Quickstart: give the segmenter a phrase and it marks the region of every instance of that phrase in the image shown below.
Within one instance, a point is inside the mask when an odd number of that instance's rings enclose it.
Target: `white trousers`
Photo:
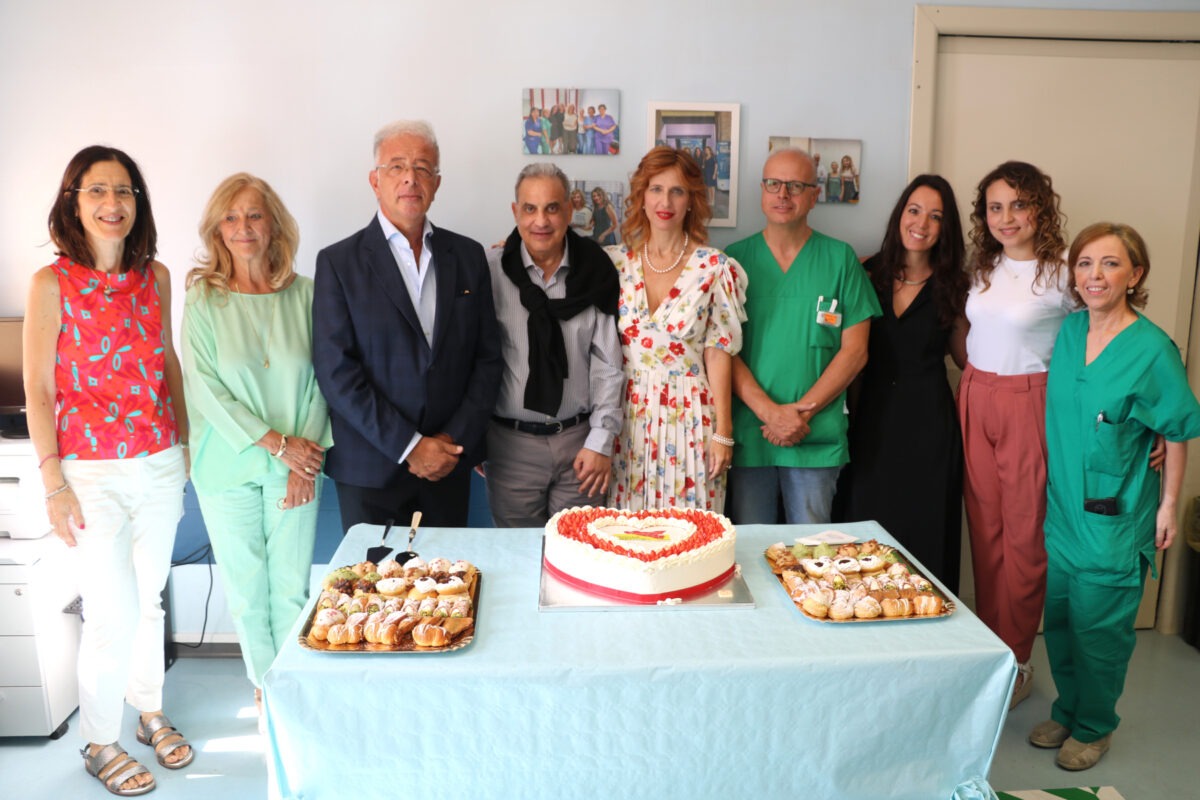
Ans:
[[[78,545],[73,550],[83,608],[83,621],[78,668],[81,736],[90,743],[107,744],[119,740],[124,698],[138,711],[161,710],[164,673],[164,630],[161,594],[167,580],[177,526],[183,512],[182,500],[186,478],[182,449],[176,446],[144,458],[63,461],[63,474],[79,500],[86,527],[73,531]]]

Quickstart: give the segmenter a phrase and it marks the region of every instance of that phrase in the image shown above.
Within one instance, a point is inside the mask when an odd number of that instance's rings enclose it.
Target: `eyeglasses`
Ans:
[[[94,201],[103,201],[110,192],[117,200],[125,202],[133,201],[140,192],[140,190],[131,186],[123,185],[112,187],[102,184],[94,184],[89,186],[72,190],[79,194],[85,194]]]
[[[785,187],[790,195],[798,195],[807,189],[812,188],[813,189],[818,188],[818,184],[796,180],[790,181],[785,181],[777,179],[765,178],[761,182],[764,189],[769,193],[776,194],[780,192],[781,188]]]
[[[423,181],[430,181],[439,174],[439,168],[418,163],[410,165],[402,161],[384,165],[377,165],[375,169],[393,180],[398,180],[411,169],[417,179]]]

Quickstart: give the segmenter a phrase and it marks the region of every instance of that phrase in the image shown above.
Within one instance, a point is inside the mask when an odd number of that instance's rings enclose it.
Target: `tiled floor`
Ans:
[[[989,779],[995,789],[1008,790],[1093,785],[1114,785],[1129,800],[1196,796],[1198,737],[1194,718],[1200,707],[1200,653],[1177,637],[1140,632],[1125,694],[1118,709],[1124,718],[1111,750],[1097,767],[1085,773],[1068,773],[1054,766],[1054,752],[1034,749],[1024,741],[1028,730],[1047,716],[1053,691],[1040,638],[1034,651],[1035,687],[1033,696],[1008,716]],[[147,757],[161,788],[154,796],[182,800],[253,800],[266,797],[266,773],[262,738],[258,735],[251,688],[239,659],[181,658],[167,673],[165,710],[199,749],[195,763],[178,773],[156,767],[148,749],[134,741],[134,715],[127,711],[122,743],[137,757]],[[76,715],[70,718],[71,730],[61,739],[0,739],[0,796],[7,798],[100,798],[109,796],[82,768]]]
[[[1034,649],[1035,684],[1032,696],[1008,715],[988,780],[997,791],[1108,785],[1116,787],[1127,800],[1165,800],[1169,798],[1193,798],[1200,795],[1200,737],[1196,714],[1200,713],[1200,652],[1176,636],[1166,636],[1150,631],[1140,631],[1124,692],[1117,709],[1123,721],[1113,737],[1112,747],[1096,767],[1081,773],[1066,772],[1054,765],[1056,751],[1035,749],[1025,741],[1030,728],[1049,717],[1050,706],[1056,696],[1047,663],[1043,640],[1039,636]]]

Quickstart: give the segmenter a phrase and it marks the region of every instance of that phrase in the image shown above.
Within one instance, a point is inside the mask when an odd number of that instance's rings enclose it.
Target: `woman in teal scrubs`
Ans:
[[[1200,407],[1189,387],[1178,350],[1165,333],[1134,309],[1145,306],[1149,262],[1143,238],[1125,224],[1099,223],[1082,230],[1069,250],[1070,285],[1087,310],[1067,317],[1057,338],[1049,370],[1046,421],[1048,460],[1047,513],[1044,527],[1048,566],[1044,626],[1046,646],[1058,695],[1048,720],[1035,727],[1028,738],[1037,747],[1060,748],[1056,763],[1067,770],[1084,770],[1096,764],[1106,751],[1120,719],[1115,711],[1135,643],[1134,622],[1147,569],[1154,570],[1155,551],[1169,547],[1177,531],[1177,501],[1186,462],[1186,440],[1200,436]],[[1147,463],[1157,433],[1168,440],[1162,479]]]

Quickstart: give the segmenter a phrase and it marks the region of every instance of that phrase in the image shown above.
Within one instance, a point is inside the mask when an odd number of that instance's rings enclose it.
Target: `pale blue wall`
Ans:
[[[317,250],[362,226],[374,209],[367,179],[372,133],[383,123],[402,116],[432,120],[441,141],[444,182],[432,212],[434,221],[488,243],[500,239],[513,224],[508,207],[513,178],[525,161],[514,132],[522,88],[535,85],[620,89],[623,153],[615,158],[560,158],[571,177],[623,181],[645,149],[647,101],[741,102],[740,226],[713,231],[716,244],[726,244],[760,228],[755,185],[769,134],[863,139],[863,202],[855,207],[822,206],[812,214],[814,225],[868,253],[876,247],[893,198],[906,181],[914,3],[897,0],[743,0],[709,7],[687,0],[608,0],[604,3],[483,1],[209,2],[203,4],[126,0],[114,5],[74,0],[0,1],[0,316],[21,315],[30,273],[51,259],[44,222],[62,169],[75,150],[100,140],[124,148],[140,162],[150,187],[160,234],[160,259],[174,270],[176,327],[183,279],[197,246],[196,226],[203,203],[220,178],[240,169],[259,173],[274,185],[299,221],[303,235],[297,268],[310,275]],[[1200,10],[1198,0],[1060,0],[1042,3],[992,0],[990,6],[1121,10]],[[191,540],[192,510],[180,546]]]

